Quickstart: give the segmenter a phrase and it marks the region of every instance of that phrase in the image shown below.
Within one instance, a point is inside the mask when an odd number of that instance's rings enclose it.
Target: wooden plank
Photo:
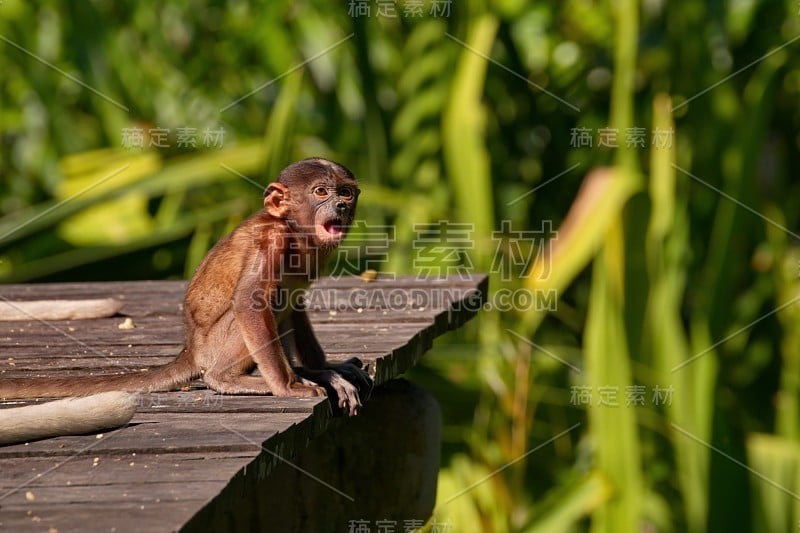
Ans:
[[[51,458],[26,458],[25,464],[28,469],[17,485],[0,487],[0,528],[12,531],[53,528],[63,531],[94,529],[116,530],[135,524],[135,530],[165,531],[178,529],[214,498],[218,497],[230,480],[235,480],[236,486],[244,488],[264,478],[271,470],[268,462],[274,458],[269,454],[263,453],[257,457],[247,454],[218,453],[154,455],[141,453],[129,456],[103,457],[96,463],[91,455],[55,464]],[[19,464],[19,460],[0,459],[0,472]],[[326,472],[315,472],[324,482],[326,478]],[[15,491],[3,499],[10,489]],[[87,516],[94,518],[86,522]]]
[[[32,503],[39,506],[44,498],[54,503],[77,503],[99,501],[122,503],[129,500],[129,494],[137,494],[144,500],[154,501],[177,485],[190,486],[191,490],[174,495],[168,499],[203,500],[219,491],[219,485],[206,491],[195,490],[194,483],[211,483],[228,480],[235,474],[248,471],[252,475],[265,476],[267,471],[257,471],[262,464],[256,460],[259,454],[254,452],[239,452],[155,454],[138,452],[128,455],[114,456],[91,454],[75,457],[28,457],[24,462],[14,459],[0,459],[0,466],[7,475],[0,479],[0,503],[3,509],[27,506]],[[148,487],[150,492],[133,492],[128,489],[134,485]],[[91,487],[100,487],[105,490],[91,492]],[[33,492],[34,498],[26,497],[26,492]],[[243,469],[244,465],[253,465],[253,468]],[[24,464],[24,470],[20,470],[19,464]],[[61,490],[62,494],[57,494],[56,489]]]
[[[137,484],[154,485],[165,482],[191,483],[197,481],[211,481],[229,476],[242,468],[242,460],[250,461],[255,456],[249,452],[233,453],[227,451],[201,453],[151,454],[134,452],[129,455],[105,456],[96,463],[91,453],[70,458],[48,456],[38,457],[26,457],[24,461],[13,458],[0,458],[0,471],[3,475],[0,479],[0,503],[5,507],[14,501],[7,499],[13,494],[39,487],[69,487],[74,485],[95,486],[127,485],[135,479]]]
[[[324,398],[291,398],[268,396],[241,396],[223,395],[206,388],[194,389],[196,390],[158,393],[141,393],[137,401],[137,413],[191,413],[195,414],[206,413],[308,413],[323,417],[323,411],[329,409]],[[43,403],[50,400],[17,400],[4,402],[0,409],[20,406]]]
[[[462,275],[455,275],[439,277],[402,275],[398,276],[392,276],[381,273],[375,281],[365,282],[358,276],[346,276],[326,277],[322,278],[315,283],[314,287],[341,287],[346,288],[355,286],[360,287],[370,287],[374,286],[393,287],[463,287],[474,288],[487,278],[486,274],[472,273],[466,273]]]
[[[269,452],[262,451],[259,441],[268,430],[264,426],[275,425],[276,414],[266,420],[261,416],[254,430],[253,417],[226,416],[231,425],[227,436],[233,443],[218,451],[206,449],[189,452],[159,449],[158,453],[142,451],[142,444],[113,448],[99,446],[76,448],[75,438],[60,438],[24,446],[24,462],[14,453],[0,454],[0,470],[3,474],[0,484],[0,513],[3,525],[25,527],[50,520],[62,530],[82,515],[82,511],[99,503],[97,511],[106,520],[112,515],[115,519],[108,522],[117,527],[121,524],[117,509],[131,509],[131,501],[158,513],[165,509],[172,513],[177,512],[175,507],[162,504],[188,499],[190,505],[180,507],[183,513],[182,524],[223,489],[228,480],[249,470],[261,479],[280,461],[292,459],[292,450],[303,449],[304,442],[313,437],[311,424],[297,425],[298,416],[282,416],[282,422],[289,425],[280,429],[280,439],[270,439],[266,446]],[[172,415],[160,421],[162,425],[173,425],[180,416]],[[139,424],[152,423],[154,418],[152,414],[137,417]],[[245,449],[236,449],[236,440],[246,443]],[[35,522],[27,520],[34,514],[42,519]],[[54,453],[53,441],[62,441]],[[36,450],[36,444],[46,449]]]
[[[25,489],[13,493],[3,501],[3,510],[42,508],[61,504],[82,505],[96,503],[102,503],[115,506],[128,503],[149,503],[194,500],[200,503],[207,501],[219,492],[219,483],[225,479],[221,474],[218,478],[207,481],[193,480],[189,489],[184,481],[172,482],[143,483],[141,479],[130,477],[123,483],[95,483],[93,479],[91,484],[72,484],[67,487],[61,486],[48,487],[44,486],[34,487],[28,485]],[[125,470],[123,465],[113,467],[123,480],[124,476],[119,474]],[[232,468],[228,475],[234,475],[240,468]],[[34,498],[35,506],[25,501]],[[187,498],[187,493],[192,494]]]
[[[117,373],[129,369],[135,371],[167,363],[173,360],[178,351],[170,349],[170,355],[165,357],[145,356],[117,357],[116,355],[105,358],[57,357],[40,358],[32,357],[25,357],[11,361],[0,360],[0,377],[12,378],[46,376],[55,377],[82,376],[88,372],[97,373]],[[373,361],[378,358],[389,355],[387,351],[375,352],[354,351],[349,349],[340,351],[328,350],[329,360],[336,361],[345,360],[353,356],[359,357],[365,364]]]
[[[123,298],[139,297],[143,295],[173,293],[180,295],[181,301],[189,282],[182,281],[148,280],[146,281],[131,281],[97,282],[86,283],[82,282],[69,282],[26,284],[13,284],[3,285],[0,291],[0,297],[7,299],[28,299],[88,297],[100,297],[104,295]]]
[[[120,321],[111,322],[97,320],[106,323],[93,324],[91,328],[74,328],[74,332],[66,328],[55,330],[51,328],[31,327],[4,331],[0,327],[0,341],[5,345],[19,347],[44,348],[43,355],[50,353],[58,354],[57,348],[63,347],[76,346],[89,352],[130,348],[136,347],[140,352],[142,346],[182,345],[184,337],[182,323],[156,323],[138,322],[135,330],[121,330],[116,326]],[[433,317],[409,322],[387,320],[388,316],[377,312],[373,321],[356,321],[341,323],[339,321],[318,317],[313,324],[315,331],[326,333],[318,335],[323,342],[327,336],[334,336],[338,339],[345,335],[349,335],[351,340],[353,331],[369,335],[378,335],[390,332],[410,332],[417,331],[423,327],[436,325]],[[365,318],[373,313],[364,313]]]
[[[295,425],[303,423],[309,418],[309,412],[291,413],[225,413],[224,417],[204,417],[202,409],[192,413],[168,413],[138,412],[130,424],[122,428],[105,433],[101,439],[94,435],[61,437],[24,444],[0,447],[0,458],[53,455],[58,456],[69,456],[88,452],[121,455],[133,453],[173,453],[235,451],[258,451],[262,443]]]
[[[194,501],[168,502],[161,501],[144,504],[118,504],[111,508],[106,504],[72,504],[40,506],[33,509],[5,509],[0,502],[0,529],[7,531],[56,531],[60,533],[90,531],[126,531],[130,526],[136,531],[178,531],[203,505],[201,500]]]
[[[124,456],[99,456],[92,453],[75,457],[30,457],[21,462],[17,459],[0,459],[0,527],[17,530],[46,526],[64,530],[85,530],[90,523],[92,528],[119,528],[120,524],[137,524],[136,530],[149,529],[161,531],[174,519],[173,530],[178,528],[221,491],[227,481],[242,470],[242,465],[253,461],[254,453],[236,454],[227,451],[223,453],[161,454],[132,453]],[[84,521],[86,511],[93,513],[95,519],[89,522]],[[151,522],[137,520],[148,516],[160,518]]]
[[[136,350],[145,355],[150,346],[182,347],[183,336],[172,334],[173,338],[154,343],[152,332],[141,330],[135,333],[124,333],[118,334],[114,331],[101,330],[96,332],[73,333],[67,336],[57,334],[37,337],[42,343],[36,346],[36,339],[27,338],[28,346],[37,353],[37,357],[62,357],[66,354],[60,348],[71,348],[104,357],[103,351],[110,353],[130,353]],[[397,323],[369,322],[353,324],[344,327],[340,324],[322,322],[318,322],[314,327],[321,344],[334,344],[345,341],[353,343],[354,337],[357,343],[365,344],[370,342],[369,336],[377,336],[398,338],[425,329],[421,323]],[[7,358],[4,349],[1,361]],[[435,334],[445,331],[431,331]],[[154,334],[162,335],[161,331]],[[428,326],[434,326],[431,321]]]

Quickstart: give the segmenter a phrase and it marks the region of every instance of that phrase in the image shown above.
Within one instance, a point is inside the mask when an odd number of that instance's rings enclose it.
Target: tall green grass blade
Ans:
[[[742,107],[737,113],[738,123],[734,125],[734,130],[742,134],[735,137],[738,146],[728,148],[727,157],[723,159],[722,171],[723,176],[722,185],[718,184],[714,176],[696,176],[701,180],[708,182],[724,190],[725,194],[739,201],[746,201],[755,195],[753,176],[757,175],[766,125],[773,105],[773,95],[780,70],[787,58],[786,54],[779,51],[759,63],[754,74],[748,82],[744,92]],[[731,322],[734,294],[729,290],[741,273],[742,264],[730,260],[735,255],[737,243],[750,231],[744,219],[753,216],[732,200],[720,196],[716,208],[703,279],[705,289],[701,294],[701,311],[707,314],[711,337],[721,337],[726,335]]]
[[[667,419],[672,424],[706,442],[710,439],[714,395],[713,390],[714,363],[712,358],[694,360],[687,368],[681,368],[692,356],[681,316],[688,264],[686,253],[688,248],[687,201],[686,196],[677,197],[674,146],[651,150],[649,194],[652,212],[647,233],[646,252],[651,289],[648,301],[644,351],[651,354],[658,381],[656,385],[674,390],[671,401],[664,403]],[[709,449],[684,436],[674,433],[673,444],[676,459],[678,480],[685,508],[685,518],[688,531],[698,533],[705,530],[708,508]],[[671,115],[671,99],[665,95],[658,95],[653,102],[653,127],[666,131],[674,128]]]
[[[550,242],[544,253],[539,254],[524,280],[526,288],[536,294],[547,294],[550,290],[560,294],[589,263],[602,244],[610,228],[617,222],[626,203],[639,187],[638,180],[629,174],[613,169],[598,169],[590,173],[586,178],[562,224],[558,229],[557,238]],[[532,334],[543,317],[542,313],[534,312],[528,314],[523,318],[528,334]]]
[[[730,287],[740,286],[749,274],[747,262],[732,259],[739,256],[738,248],[744,243],[761,238],[746,221],[751,215],[737,203],[756,196],[754,175],[757,175],[767,120],[773,105],[772,96],[779,78],[778,74],[787,57],[784,51],[777,51],[758,63],[746,85],[734,130],[743,133],[736,137],[735,146],[728,147],[723,154],[721,185],[715,176],[695,175],[692,180],[721,188],[728,197],[718,196],[702,280],[703,291],[698,291],[698,307],[691,319],[691,346],[693,353],[703,355],[678,372],[694,372],[693,388],[697,394],[710,394],[716,386],[716,364],[729,347],[725,345],[715,348],[719,340],[744,327],[758,317],[757,310],[742,316],[736,316],[738,294]],[[740,467],[719,454],[710,454],[709,477],[726,478],[727,483],[710,483],[707,487],[709,498],[707,527],[713,529],[729,528],[750,520],[747,492],[749,487]],[[731,420],[731,414],[719,408],[707,416],[715,422],[709,439],[703,439],[730,456],[743,458],[745,444],[743,435]],[[702,424],[706,414],[697,411],[698,424]],[[706,406],[701,401],[698,410]]]
[[[467,46],[463,48],[453,78],[451,94],[443,115],[443,152],[450,184],[453,191],[458,219],[474,225],[476,242],[479,248],[475,267],[479,270],[488,270],[491,251],[486,248],[494,228],[494,203],[488,152],[485,145],[486,112],[482,102],[488,60],[484,58],[490,55],[499,23],[493,15],[483,14],[471,22],[465,42]]]
[[[613,488],[613,499],[593,513],[591,530],[596,533],[640,530],[641,525],[644,489],[635,404],[627,405],[625,401],[625,391],[633,383],[625,330],[623,302],[624,249],[621,228],[612,226],[606,236],[604,246],[594,262],[584,343],[586,376],[593,395],[601,395],[588,408],[588,417],[595,448],[596,466],[608,477]],[[603,404],[602,391],[614,398]]]
[[[611,115],[611,123],[618,131],[623,132],[634,125],[634,84],[636,72],[636,61],[639,37],[638,33],[639,25],[638,17],[639,11],[638,0],[616,0],[611,3],[614,11],[616,33],[614,43],[614,74],[612,82]],[[616,150],[616,163],[630,172],[638,172],[637,149],[627,143],[621,143]]]
[[[283,79],[281,86],[280,93],[270,115],[264,135],[265,157],[266,157],[265,184],[276,179],[280,171],[292,158],[291,152],[295,147],[291,145],[291,141],[294,137],[292,131],[296,116],[295,109],[302,89],[303,75],[298,72]],[[303,154],[303,157],[317,154]]]
[[[484,464],[462,455],[458,455],[454,457],[450,468],[440,474],[437,490],[437,507],[434,511],[434,521],[443,524],[449,524],[452,531],[478,531],[503,532],[508,531],[507,525],[509,517],[504,515],[502,509],[510,509],[512,497],[503,482],[502,476],[494,474]]]
[[[587,383],[595,395],[607,390],[620,395],[633,383],[625,313],[625,236],[622,226],[623,214],[619,211],[609,217],[603,239],[604,245],[593,266],[584,343]],[[610,480],[614,495],[612,500],[592,514],[591,531],[598,532],[639,531],[642,518],[644,487],[635,404],[604,405],[602,401],[594,402],[587,408],[591,434],[595,443],[595,458],[597,466]],[[636,64],[638,33],[638,2],[634,0],[619,0],[613,4],[616,34],[614,45],[614,72],[611,101],[611,124],[620,131],[625,131],[633,125],[633,87]],[[638,166],[636,151],[626,144],[615,151],[620,175],[633,182]]]
[[[758,533],[769,533],[781,531],[796,531],[800,522],[800,444],[782,437],[766,434],[751,434],[747,440],[748,461],[751,468],[751,478],[753,505],[753,532]]]
[[[774,225],[786,226],[785,216],[777,206],[772,206],[765,210],[766,215],[774,224],[764,224],[770,249],[774,283],[775,282],[777,315],[783,331],[780,347],[781,357],[780,384],[776,399],[776,412],[775,433],[800,443],[800,300],[800,276],[798,276],[798,265],[800,265],[800,248],[788,245],[789,234]]]
[[[550,502],[544,502],[542,509],[538,510],[536,521],[524,530],[528,533],[551,533],[572,531],[580,521],[600,506],[606,504],[611,496],[613,491],[610,484],[603,474],[598,471],[593,471],[588,474],[561,488],[547,498]]]

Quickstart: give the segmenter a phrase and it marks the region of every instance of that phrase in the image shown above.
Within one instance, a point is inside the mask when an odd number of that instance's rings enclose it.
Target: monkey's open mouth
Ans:
[[[342,236],[344,232],[345,228],[341,221],[337,219],[333,219],[324,223],[323,227],[326,232],[332,236],[337,237]]]

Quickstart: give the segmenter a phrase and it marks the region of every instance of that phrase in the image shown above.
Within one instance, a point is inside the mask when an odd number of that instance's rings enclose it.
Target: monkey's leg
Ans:
[[[242,343],[244,349],[234,361],[212,367],[203,376],[204,381],[214,390],[224,394],[239,395],[262,395],[275,394],[262,376],[254,376],[249,373],[255,365]],[[291,392],[295,393],[291,396],[324,396],[325,392],[322,388],[313,384],[296,383],[300,387],[292,387]],[[231,361],[223,359],[221,361]]]
[[[259,368],[263,377],[251,375],[252,370],[257,366],[252,353],[248,349],[245,341],[236,327],[226,327],[231,323],[220,319],[219,327],[215,327],[207,336],[200,350],[212,355],[203,358],[210,363],[203,376],[203,380],[213,389],[224,394],[255,395],[264,395],[269,394],[285,396],[308,397],[325,396],[325,390],[317,385],[300,383],[283,357],[284,361],[292,380],[284,390],[271,388],[265,376],[265,368]]]

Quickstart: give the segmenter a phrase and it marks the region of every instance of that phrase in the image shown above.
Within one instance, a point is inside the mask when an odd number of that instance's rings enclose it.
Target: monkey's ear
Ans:
[[[274,182],[267,186],[264,195],[264,207],[270,215],[280,218],[284,218],[288,211],[289,190],[282,183]]]

